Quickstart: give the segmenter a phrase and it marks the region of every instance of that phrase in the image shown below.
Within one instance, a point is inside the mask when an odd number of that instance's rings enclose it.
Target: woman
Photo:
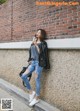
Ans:
[[[47,43],[44,41],[46,37],[46,33],[45,30],[41,29],[38,29],[36,35],[35,34],[36,39],[34,40],[33,41],[30,47],[29,52],[29,57],[28,61],[30,65],[29,66],[26,70],[22,75],[21,77],[25,83],[27,88],[29,91],[29,106],[32,106],[39,102],[40,90],[40,80],[43,68],[44,69],[49,69],[50,67],[48,55],[48,50]],[[34,75],[35,74],[36,89],[36,92],[32,90],[32,89],[27,76],[28,74],[28,73],[35,71]]]

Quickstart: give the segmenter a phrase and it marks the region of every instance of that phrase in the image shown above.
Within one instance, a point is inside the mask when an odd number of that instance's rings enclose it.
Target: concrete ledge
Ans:
[[[51,49],[80,49],[80,38],[66,38],[64,39],[52,39],[46,40],[47,44],[48,44],[48,48]],[[33,41],[27,41],[23,42],[14,42],[4,43],[0,43],[0,49],[29,49],[32,42]]]
[[[28,94],[18,87],[17,87],[2,79],[0,79],[0,87],[4,87],[5,88],[9,91],[14,93],[18,96],[26,100],[27,102],[28,100]],[[59,109],[53,106],[52,106],[49,104],[42,100],[40,100],[40,102],[35,105],[35,111],[61,111]]]

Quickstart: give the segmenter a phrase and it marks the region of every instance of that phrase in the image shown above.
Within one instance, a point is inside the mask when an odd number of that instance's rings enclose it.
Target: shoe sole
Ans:
[[[38,103],[39,102],[41,101],[39,101],[37,102],[33,105],[30,105],[29,103],[30,108],[31,107]]]

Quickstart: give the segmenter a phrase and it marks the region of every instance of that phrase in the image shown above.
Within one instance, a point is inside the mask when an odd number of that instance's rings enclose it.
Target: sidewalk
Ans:
[[[10,83],[9,82],[2,79],[0,79],[0,90],[1,88],[0,94],[0,98],[5,97],[9,97],[7,96],[14,98],[14,102],[15,100],[14,105],[14,109],[13,107],[14,110],[12,111],[60,111],[60,109],[59,109],[55,106],[53,106],[44,101],[40,99],[40,102],[36,104],[35,105],[35,106],[30,108],[28,105],[29,105],[28,98],[29,100],[28,94],[24,91],[18,87]],[[18,108],[20,109],[17,109]],[[18,110],[15,110],[16,109]]]
[[[12,98],[13,100],[13,111],[33,111],[33,109],[29,107],[28,106],[26,102],[25,100],[25,102],[20,98],[19,97],[14,95],[14,94],[9,92],[4,89],[0,88],[0,101],[2,97],[3,98]],[[1,104],[0,106],[0,111],[8,111],[6,110],[1,110]],[[11,109],[11,111],[12,111],[12,110]]]

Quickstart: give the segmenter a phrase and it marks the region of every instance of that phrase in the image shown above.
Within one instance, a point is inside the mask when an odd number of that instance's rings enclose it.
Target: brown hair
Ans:
[[[37,29],[38,32],[40,30],[41,31],[41,35],[40,40],[43,41],[46,39],[46,31],[43,29]]]

